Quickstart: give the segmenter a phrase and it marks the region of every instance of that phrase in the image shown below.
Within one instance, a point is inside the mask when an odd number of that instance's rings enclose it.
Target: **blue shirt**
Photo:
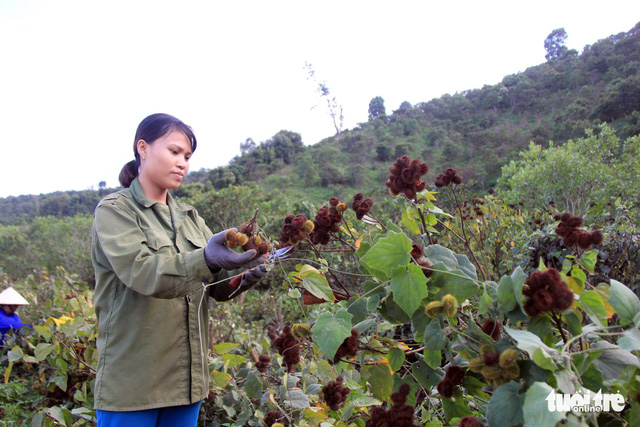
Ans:
[[[7,313],[1,306],[0,308],[0,345],[2,345],[4,340],[5,333],[11,329],[19,330],[24,324],[20,320],[19,316],[15,313],[11,314]]]

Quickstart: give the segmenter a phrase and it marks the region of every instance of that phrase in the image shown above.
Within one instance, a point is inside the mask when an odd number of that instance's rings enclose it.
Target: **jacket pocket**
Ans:
[[[174,248],[174,244],[169,237],[165,234],[152,229],[143,229],[143,232],[145,235],[147,245],[151,250],[155,252],[168,251],[172,251]]]
[[[188,233],[185,237],[188,242],[194,247],[194,249],[200,248],[204,248],[207,244],[207,242],[205,238],[201,235],[189,234]]]

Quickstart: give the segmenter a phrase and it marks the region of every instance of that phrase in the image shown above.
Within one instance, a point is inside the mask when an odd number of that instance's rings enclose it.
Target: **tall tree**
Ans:
[[[369,121],[372,121],[378,118],[386,115],[386,110],[384,104],[384,100],[381,96],[377,96],[370,100],[368,113]]]
[[[552,31],[547,37],[544,42],[544,47],[547,53],[544,57],[548,60],[558,59],[562,57],[568,52],[568,48],[564,45],[568,36],[564,28],[559,28]]]

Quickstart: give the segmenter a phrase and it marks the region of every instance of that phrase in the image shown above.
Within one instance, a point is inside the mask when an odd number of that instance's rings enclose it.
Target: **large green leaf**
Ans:
[[[539,337],[533,333],[528,331],[518,330],[504,327],[506,333],[516,340],[518,348],[528,353],[532,360],[539,366],[545,369],[552,370],[556,369],[555,361],[559,356],[559,352],[543,343]]]
[[[436,298],[440,299],[448,294],[455,296],[460,303],[472,297],[478,292],[479,288],[478,284],[473,280],[467,278],[463,271],[459,269],[455,269],[447,272],[435,271],[434,272],[431,278],[433,285],[440,288]]]
[[[333,359],[338,349],[345,339],[351,335],[352,324],[351,323],[352,315],[345,309],[340,309],[334,314],[327,312],[322,313],[317,319],[311,330],[314,342],[322,352],[328,359]]]
[[[624,331],[623,335],[618,342],[620,348],[624,350],[631,351],[640,350],[640,330],[636,329],[631,329]]]
[[[580,303],[585,312],[589,315],[590,319],[598,326],[603,328],[607,326],[607,312],[602,298],[598,292],[591,290],[585,290],[580,296]]]
[[[412,243],[404,233],[389,232],[388,235],[382,238],[361,258],[361,262],[370,270],[379,272],[389,278],[393,271],[399,267],[407,266],[410,261],[410,253],[412,249]]]
[[[405,354],[403,350],[396,347],[394,347],[389,350],[388,356],[389,366],[394,372],[398,370],[404,364],[405,358]]]
[[[627,367],[631,365],[632,366],[640,367],[640,361],[637,356],[628,351],[622,349],[617,346],[606,341],[600,341],[591,345],[591,349],[601,349],[602,353],[593,362],[597,369],[602,372],[604,380],[612,380],[619,379],[622,371]]]
[[[428,289],[426,284],[427,280],[420,266],[412,264],[405,268],[401,268],[394,270],[389,288],[393,293],[395,302],[411,317],[421,304],[421,301],[428,296]]]
[[[516,305],[516,300],[514,290],[514,286],[513,281],[510,276],[504,275],[500,280],[498,287],[498,291],[497,295],[498,301],[498,305],[499,309],[503,312],[508,312],[514,309]]]
[[[620,317],[620,320],[623,325],[633,323],[634,318],[640,311],[640,301],[633,291],[623,284],[615,280],[611,279],[610,282],[610,296],[608,301],[614,309],[616,314]]]
[[[525,396],[518,393],[520,387],[518,383],[512,381],[496,388],[488,404],[486,417],[489,425],[494,426],[509,427],[520,424],[524,422],[523,412],[522,408]]]
[[[546,399],[554,389],[546,383],[540,382],[535,382],[527,391],[525,395],[525,399],[523,407],[524,425],[534,427],[554,427],[567,416],[564,412],[552,411],[547,410],[547,403]]]
[[[446,336],[443,329],[440,318],[435,318],[426,326],[424,334],[424,344],[426,350],[441,350],[445,347],[446,341]]]
[[[315,296],[321,299],[325,300],[329,302],[334,302],[335,300],[334,294],[326,278],[319,272],[308,273],[303,280],[302,285],[303,287]]]
[[[285,402],[293,408],[296,409],[302,409],[310,407],[308,396],[300,389],[296,388],[286,391],[285,399],[286,398]]]
[[[392,392],[394,381],[390,367],[383,363],[372,365],[367,365],[362,368],[361,372],[362,378],[370,384],[373,395],[379,399],[388,401]]]
[[[419,360],[412,365],[412,373],[413,375],[421,386],[428,390],[429,389],[437,385],[443,378],[445,374],[443,370],[439,368],[435,369],[431,367],[423,360]]]

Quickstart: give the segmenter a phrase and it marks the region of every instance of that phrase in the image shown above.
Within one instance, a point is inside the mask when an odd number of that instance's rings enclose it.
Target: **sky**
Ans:
[[[0,183],[0,197],[97,188],[101,180],[115,188],[121,167],[133,157],[133,141],[137,124],[150,113],[164,112],[178,117],[193,128],[199,143],[190,163],[191,171],[225,165],[240,152],[240,144],[250,137],[258,144],[284,129],[300,133],[306,146],[336,134],[324,100],[318,95],[316,83],[309,79],[305,64],[310,63],[318,80],[324,82],[343,109],[345,130],[367,121],[369,101],[381,95],[388,114],[397,109],[404,100],[414,104],[449,94],[499,83],[503,77],[545,62],[544,39],[555,29],[563,27],[568,35],[566,47],[582,52],[584,46],[617,33],[629,31],[640,19],[640,1],[542,0],[535,2],[494,1],[379,1],[375,0],[271,1],[135,1],[0,0],[0,145],[4,178]]]

